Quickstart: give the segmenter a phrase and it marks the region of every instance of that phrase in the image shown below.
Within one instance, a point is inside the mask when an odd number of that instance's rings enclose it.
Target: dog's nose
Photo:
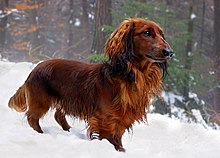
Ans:
[[[165,56],[168,57],[172,57],[173,55],[173,50],[170,48],[164,48],[162,51]]]

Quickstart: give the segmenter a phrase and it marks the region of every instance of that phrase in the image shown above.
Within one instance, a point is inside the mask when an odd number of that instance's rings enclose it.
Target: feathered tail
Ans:
[[[24,85],[20,87],[17,91],[10,99],[8,105],[9,107],[14,109],[18,112],[25,112],[27,109],[26,99],[25,92],[25,85]]]

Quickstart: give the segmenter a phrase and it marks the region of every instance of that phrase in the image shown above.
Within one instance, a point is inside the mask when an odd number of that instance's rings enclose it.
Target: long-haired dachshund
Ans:
[[[138,122],[146,120],[146,116],[149,106],[150,99],[156,95],[160,95],[162,88],[162,79],[167,67],[167,60],[172,57],[173,52],[169,45],[164,38],[164,33],[158,24],[151,21],[138,18],[131,18],[123,21],[115,31],[111,35],[107,41],[105,47],[105,53],[108,57],[108,61],[101,64],[90,64],[72,60],[55,59],[42,62],[35,67],[25,82],[9,100],[9,107],[14,109],[19,112],[26,112],[27,119],[30,126],[39,133],[43,133],[38,120],[43,117],[51,107],[56,109],[55,115],[55,119],[62,128],[67,131],[71,128],[66,120],[65,115],[69,115],[86,121],[88,124],[88,136],[92,139],[106,139],[119,151],[125,151],[122,145],[121,138],[126,129],[130,129],[136,120]]]

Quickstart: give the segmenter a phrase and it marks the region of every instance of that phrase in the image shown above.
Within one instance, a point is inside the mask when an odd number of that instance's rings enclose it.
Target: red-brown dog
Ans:
[[[10,99],[8,107],[13,108],[19,112],[26,112],[28,122],[33,129],[42,134],[43,132],[39,124],[39,119],[43,117],[51,107],[56,109],[55,116],[56,121],[61,125],[63,129],[68,131],[70,127],[65,118],[65,115],[70,115],[83,120],[86,120],[88,124],[88,133],[91,139],[97,138],[100,139],[106,139],[113,144],[116,150],[121,151],[125,151],[122,145],[121,138],[126,129],[130,129],[135,121],[144,121],[148,110],[150,98],[160,94],[162,85],[162,78],[163,74],[166,70],[167,60],[170,59],[173,53],[169,45],[165,40],[163,31],[158,24],[151,21],[138,18],[124,20],[116,30],[112,33],[105,46],[105,53],[109,58],[108,62],[100,64],[89,64],[77,61],[59,59],[49,60],[41,63],[35,67],[25,82]]]

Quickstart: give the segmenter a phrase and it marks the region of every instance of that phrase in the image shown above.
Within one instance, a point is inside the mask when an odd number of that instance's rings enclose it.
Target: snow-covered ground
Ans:
[[[30,63],[13,63],[0,61],[0,158],[60,158],[64,157],[79,158],[147,158],[145,157],[154,158],[220,158],[220,130],[204,129],[201,125],[195,124],[190,124],[182,123],[178,120],[169,118],[165,116],[157,114],[148,114],[148,125],[144,124],[135,124],[133,131],[133,133],[126,133],[123,137],[123,144],[126,149],[126,153],[116,152],[111,144],[105,140],[100,141],[98,140],[89,141],[86,137],[85,123],[83,121],[75,120],[68,118],[69,123],[73,126],[70,132],[63,131],[53,118],[53,111],[49,112],[40,123],[45,133],[43,134],[39,134],[31,129],[27,123],[26,119],[22,113],[18,113],[8,108],[7,103],[9,99],[20,86],[21,86],[31,70],[33,69],[34,65]]]

